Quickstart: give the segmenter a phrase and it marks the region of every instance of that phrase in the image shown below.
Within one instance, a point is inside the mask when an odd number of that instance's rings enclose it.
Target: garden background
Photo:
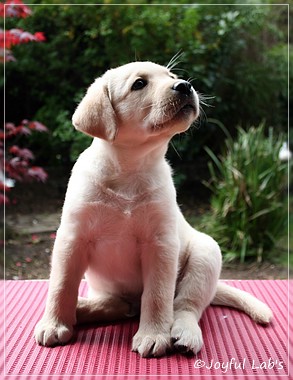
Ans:
[[[165,5],[159,1],[132,1],[120,6],[109,0],[104,2],[88,1],[86,6],[75,0],[66,5],[63,1],[30,1],[29,7],[16,0],[2,3],[1,14],[5,23],[1,36],[4,75],[1,81],[3,99],[5,107],[5,124],[1,139],[1,165],[7,179],[1,178],[3,191],[2,200],[5,205],[5,278],[48,278],[50,254],[72,165],[82,150],[90,144],[91,139],[73,129],[71,119],[74,109],[93,80],[110,68],[135,60],[148,60],[165,65],[177,54],[176,74],[191,81],[195,89],[203,95],[202,116],[189,131],[173,139],[167,156],[173,168],[179,203],[189,221],[197,228],[209,233],[221,243],[225,261],[223,276],[231,278],[286,278],[288,274],[290,237],[289,231],[290,223],[289,161],[280,160],[279,152],[287,138],[292,149],[289,131],[289,110],[292,105],[292,74],[289,44],[289,20],[292,10],[280,1],[258,1],[256,5],[248,1],[230,1],[226,6],[223,2],[207,1],[195,5],[186,1],[177,1],[175,5]]]

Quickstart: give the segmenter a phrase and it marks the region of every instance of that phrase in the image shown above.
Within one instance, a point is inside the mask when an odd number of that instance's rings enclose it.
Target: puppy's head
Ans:
[[[79,130],[87,134],[113,142],[137,142],[153,136],[165,136],[170,138],[175,134],[186,130],[199,115],[199,102],[197,94],[189,82],[177,78],[168,68],[149,62],[134,62],[108,71],[92,84],[73,115],[73,124]]]

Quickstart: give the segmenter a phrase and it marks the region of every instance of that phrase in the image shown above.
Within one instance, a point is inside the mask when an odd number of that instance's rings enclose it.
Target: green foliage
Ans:
[[[70,144],[70,148],[69,155],[71,161],[75,161],[80,153],[85,147],[89,146],[92,140],[90,136],[80,133],[76,133],[71,123],[71,117],[68,111],[64,111],[59,113],[56,117],[57,126],[53,133],[53,137],[58,139],[62,143],[66,144]]]
[[[36,48],[33,44],[15,47],[14,52],[17,62],[6,65],[6,118],[17,123],[25,113],[29,119],[41,120],[52,132],[40,154],[51,154],[42,158],[55,165],[61,152],[68,155],[68,160],[74,160],[80,151],[84,149],[89,140],[73,129],[70,120],[76,106],[82,95],[93,80],[108,69],[135,60],[151,60],[164,65],[178,52],[182,52],[178,65],[173,70],[180,76],[191,80],[196,90],[204,94],[215,97],[208,102],[214,107],[204,108],[207,118],[213,117],[228,126],[232,134],[236,125],[258,124],[263,119],[278,128],[286,128],[287,85],[288,59],[286,52],[286,27],[287,7],[270,5],[192,5],[169,5],[151,1],[116,5],[110,0],[98,3],[93,0],[87,1],[87,5],[83,5],[77,0],[72,0],[70,5],[57,0],[45,1],[34,0],[35,5],[30,5],[34,15],[15,24],[15,20],[7,20],[7,27],[18,27],[27,30],[44,32],[47,40]],[[214,141],[217,150],[224,138],[217,135],[217,128],[206,120],[203,112],[201,119],[186,135],[175,138],[174,143],[179,155],[171,148],[168,157],[177,172],[181,172],[178,183],[189,180],[189,175],[181,170],[182,164],[191,166],[203,153],[203,145]],[[17,110],[12,104],[18,104]]]
[[[263,123],[258,128],[252,127],[247,131],[238,127],[238,136],[235,141],[229,136],[226,141],[226,153],[218,159],[210,149],[206,148],[212,160],[209,164],[211,181],[207,184],[212,191],[211,205],[212,211],[204,220],[205,228],[219,243],[223,251],[226,260],[237,259],[243,260],[253,258],[259,261],[267,257],[275,246],[278,239],[286,233],[287,211],[285,204],[285,193],[287,164],[281,163],[278,157],[279,151],[284,140],[284,135],[275,136],[271,127],[265,136],[265,127]]]

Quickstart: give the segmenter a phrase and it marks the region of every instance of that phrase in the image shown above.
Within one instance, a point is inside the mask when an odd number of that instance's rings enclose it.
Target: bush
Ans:
[[[265,127],[262,123],[258,128],[252,127],[247,131],[238,127],[238,137],[235,141],[229,136],[226,141],[226,153],[218,159],[209,148],[205,148],[212,159],[209,166],[212,181],[206,185],[212,190],[211,207],[211,214],[205,218],[205,228],[220,244],[226,260],[238,259],[242,262],[247,259],[255,259],[259,262],[263,259],[268,257],[269,252],[274,248],[279,238],[286,232],[287,210],[285,206],[285,193],[287,165],[279,160],[279,152],[285,137],[281,135],[277,137],[273,135],[272,127],[268,131],[268,137],[265,133]]]
[[[20,182],[28,182],[32,180],[44,182],[46,181],[48,176],[46,171],[42,168],[38,166],[32,166],[32,162],[35,158],[31,150],[26,148],[20,148],[16,143],[23,141],[22,137],[29,136],[34,132],[47,132],[47,128],[37,121],[33,121],[23,120],[19,126],[16,126],[12,123],[5,123],[5,130],[0,130],[0,205],[4,203],[9,203],[9,199],[5,192],[9,191],[10,187],[14,187],[15,181]],[[4,144],[6,149],[5,156],[4,153]]]
[[[22,136],[30,136],[32,131],[47,132],[47,128],[41,123],[37,121],[29,121],[25,119],[17,126],[13,123],[4,123],[4,128],[0,130],[0,206],[4,203],[9,203],[9,199],[6,193],[10,188],[14,186],[15,181],[23,181],[36,180],[45,182],[47,178],[47,174],[45,170],[37,166],[32,166],[32,162],[35,157],[31,150],[27,148],[22,148],[17,145]],[[4,30],[0,29],[0,63],[8,62],[16,64],[16,60],[11,50],[12,47],[33,41],[38,42],[45,41],[45,35],[41,32],[31,33],[18,28],[13,28],[9,30]],[[25,18],[31,15],[31,10],[20,0],[8,0],[4,3],[0,3],[0,17],[6,20],[17,18]],[[10,104],[13,109],[19,108],[19,102]],[[22,87],[17,84],[16,88]]]
[[[32,120],[41,120],[51,130],[50,139],[40,144],[39,153],[44,161],[51,165],[71,163],[89,142],[71,126],[71,115],[86,89],[95,78],[109,68],[134,60],[151,60],[164,65],[179,51],[183,53],[174,71],[182,77],[193,78],[192,83],[199,92],[213,96],[212,108],[204,108],[208,118],[212,116],[228,126],[232,132],[239,123],[257,125],[265,116],[268,123],[280,128],[287,125],[287,115],[282,108],[287,106],[287,6],[261,5],[252,4],[247,6],[236,4],[215,6],[203,4],[177,5],[172,6],[165,4],[150,5],[155,1],[143,1],[138,5],[132,4],[114,5],[114,1],[106,0],[97,5],[95,0],[86,1],[92,5],[83,5],[77,0],[72,0],[70,5],[57,0],[48,5],[46,0],[32,0],[33,15],[19,21],[17,27],[34,33],[42,29],[47,40],[36,49],[33,45],[17,46],[14,51],[15,57],[21,60],[21,65],[10,64],[6,69],[6,116],[13,122],[21,120],[23,115]],[[218,136],[214,127],[202,119],[199,128],[191,130],[188,134],[175,138],[174,144],[182,160],[175,151],[169,150],[168,157],[175,168],[183,174],[180,183],[185,178],[190,183],[191,168],[203,153],[203,146],[213,141],[220,147],[223,135]],[[182,162],[189,166],[187,171]],[[274,112],[270,111],[274,103]],[[18,104],[17,110],[13,105]]]

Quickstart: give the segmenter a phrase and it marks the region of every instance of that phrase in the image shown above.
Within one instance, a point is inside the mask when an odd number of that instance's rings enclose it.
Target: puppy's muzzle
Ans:
[[[199,115],[199,101],[198,96],[192,85],[188,81],[182,80],[177,80],[167,89],[166,96],[160,103],[154,103],[154,106],[150,115],[151,127],[153,131],[158,131],[170,128],[177,128],[179,132],[185,131]]]
[[[198,106],[197,97],[196,93],[191,84],[187,81],[183,80],[179,80],[173,84],[171,89],[173,92],[173,102],[170,103],[173,107],[173,111],[170,109],[170,113],[174,112],[174,116],[178,119],[187,117],[191,114],[194,114],[197,118],[198,112]]]

